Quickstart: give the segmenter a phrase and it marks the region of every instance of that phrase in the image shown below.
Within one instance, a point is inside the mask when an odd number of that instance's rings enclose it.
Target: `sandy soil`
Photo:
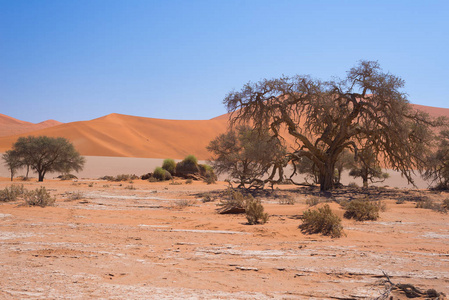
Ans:
[[[304,203],[311,193],[297,187],[283,186],[274,193],[259,195],[271,219],[264,225],[248,226],[244,215],[220,215],[216,212],[221,193],[227,186],[223,183],[208,185],[197,182],[190,184],[151,183],[139,180],[119,183],[94,180],[62,181],[50,180],[40,183],[33,181],[22,182],[27,190],[45,186],[56,198],[56,206],[43,208],[22,206],[22,201],[0,204],[0,299],[52,299],[59,298],[82,299],[90,298],[117,299],[346,299],[369,299],[379,296],[385,289],[383,272],[387,273],[394,283],[409,283],[423,289],[433,288],[449,295],[449,238],[448,215],[431,210],[415,208],[415,201],[425,195],[436,201],[449,197],[449,194],[436,194],[423,191],[388,189],[379,190],[379,197],[387,205],[378,222],[343,221],[346,237],[333,239],[319,235],[305,235],[298,228],[301,213],[309,207]],[[336,195],[337,199],[364,196],[350,191]],[[295,205],[282,205],[279,200],[289,196],[296,200]],[[342,216],[344,212],[336,202],[330,204],[334,212]],[[70,201],[69,194],[79,191],[84,197]],[[215,201],[202,203],[204,193],[209,193]],[[0,190],[11,184],[5,177],[0,182]],[[398,198],[408,200],[401,204],[396,203]],[[406,297],[396,292],[394,299]]]

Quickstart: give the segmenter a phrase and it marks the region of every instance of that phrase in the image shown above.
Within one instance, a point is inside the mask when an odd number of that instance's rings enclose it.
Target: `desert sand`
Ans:
[[[344,237],[336,239],[320,235],[307,235],[298,229],[303,211],[310,208],[305,201],[318,195],[317,189],[287,185],[257,195],[271,217],[265,225],[248,225],[244,215],[221,215],[217,213],[220,201],[226,199],[227,184],[222,181],[211,185],[200,182],[189,184],[179,179],[164,183],[151,183],[147,181],[109,182],[97,178],[107,175],[130,174],[142,175],[161,165],[163,158],[181,159],[190,153],[203,160],[210,158],[205,148],[209,141],[227,128],[227,115],[203,121],[164,120],[112,114],[95,120],[54,125],[48,128],[21,132],[22,136],[31,135],[63,136],[69,139],[86,158],[87,164],[76,180],[62,181],[54,179],[58,174],[47,174],[44,182],[15,180],[13,184],[23,184],[28,191],[43,186],[57,199],[53,207],[27,207],[22,199],[0,204],[0,299],[7,299],[186,299],[374,299],[386,292],[386,273],[392,282],[412,284],[423,290],[432,289],[449,294],[449,240],[448,215],[434,210],[415,208],[416,202],[427,197],[438,203],[449,197],[449,193],[436,193],[425,190],[427,183],[416,177],[418,188],[408,185],[400,175],[390,171],[391,178],[371,191],[370,198],[383,201],[386,207],[379,220],[360,222],[343,219]],[[20,133],[4,134],[8,126],[25,128],[9,117],[5,119],[0,136],[0,153],[9,149]],[[360,190],[333,191],[334,201],[367,196]],[[9,173],[2,163],[0,167],[0,190],[10,186]],[[449,115],[449,109],[425,108],[432,115]],[[335,201],[328,204],[342,218],[344,211]],[[392,299],[405,299],[404,294],[394,290]],[[284,205],[282,199],[295,199],[295,205]],[[342,183],[359,182],[345,175]],[[212,198],[212,202],[203,202],[207,195]],[[80,197],[76,200],[70,197],[77,193]]]
[[[188,184],[183,180],[176,180],[177,185],[136,180],[132,182],[111,182],[96,180],[61,181],[49,179],[42,183],[33,180],[26,182],[14,182],[30,190],[44,185],[56,199],[55,207],[25,207],[22,200],[0,204],[0,275],[0,299],[85,299],[89,298],[114,299],[373,299],[385,292],[384,272],[390,276],[392,282],[412,284],[424,290],[432,289],[449,294],[449,230],[447,226],[448,215],[431,210],[414,208],[416,201],[426,196],[437,201],[449,197],[448,193],[439,194],[416,190],[381,189],[374,193],[387,206],[378,221],[359,222],[343,219],[343,225],[346,236],[336,239],[315,234],[311,235],[303,234],[298,228],[301,213],[308,208],[305,201],[316,192],[290,186],[281,186],[275,192],[258,195],[271,218],[265,225],[248,225],[244,215],[221,215],[217,213],[218,204],[225,196],[226,184],[222,182],[210,185],[198,182]],[[349,197],[365,197],[358,192],[346,192],[334,195],[338,199]],[[344,210],[334,201],[330,206],[341,218]],[[296,201],[294,205],[280,204],[287,196]],[[0,189],[12,184],[4,177],[0,182]],[[403,294],[393,290],[394,299],[406,299]],[[75,200],[69,199],[74,192],[82,196]],[[212,196],[212,201],[203,203],[206,194]],[[398,199],[406,200],[400,205]]]

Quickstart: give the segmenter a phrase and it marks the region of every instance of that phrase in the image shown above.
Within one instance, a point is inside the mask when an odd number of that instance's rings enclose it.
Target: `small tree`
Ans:
[[[253,130],[248,126],[242,125],[221,135],[209,143],[207,149],[213,153],[212,164],[218,175],[226,173],[238,183],[240,187],[254,187],[258,188],[263,187],[265,183],[273,180],[277,170],[282,169],[286,164],[285,157],[286,151],[282,144],[276,139],[272,139],[267,131],[257,131]],[[263,177],[269,173],[271,168],[271,174],[264,179]]]
[[[359,177],[362,178],[364,188],[368,188],[368,180],[372,183],[377,183],[382,182],[389,178],[389,174],[382,171],[382,169],[377,161],[372,149],[370,148],[365,148],[360,151],[356,161],[353,161],[351,169],[349,175],[355,178]]]
[[[66,173],[72,170],[78,172],[84,167],[85,160],[75,149],[73,145],[66,139],[61,137],[55,138],[44,136],[40,136],[36,137],[32,136],[21,137],[14,143],[12,151],[14,151],[22,161],[29,165],[32,169],[38,173],[38,180],[43,181],[44,177],[47,172],[62,172]]]
[[[5,166],[10,170],[11,177],[11,181],[13,181],[14,176],[17,170],[23,166],[23,162],[17,152],[18,151],[8,150],[2,156],[5,162]]]

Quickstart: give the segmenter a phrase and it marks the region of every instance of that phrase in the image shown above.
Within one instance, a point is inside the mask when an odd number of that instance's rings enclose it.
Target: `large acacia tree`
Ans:
[[[424,166],[424,154],[427,149],[431,135],[428,125],[435,125],[425,113],[413,109],[401,89],[405,83],[402,79],[389,73],[384,73],[377,62],[369,61],[362,61],[348,72],[346,78],[328,81],[324,81],[305,76],[285,77],[246,84],[241,91],[229,93],[223,101],[231,115],[231,122],[249,122],[258,130],[268,130],[273,137],[282,140],[288,136],[294,139],[287,158],[294,164],[303,157],[311,159],[319,173],[320,190],[331,190],[334,186],[333,176],[336,162],[345,149],[349,149],[357,160],[357,154],[360,148],[360,140],[368,139],[376,162],[384,166],[401,172],[409,182],[413,183],[412,175],[414,169],[421,170]]]
[[[67,139],[60,137],[55,138],[44,136],[40,136],[36,137],[32,136],[20,137],[14,144],[12,149],[8,152],[12,157],[17,158],[22,162],[21,166],[29,165],[32,169],[38,173],[38,180],[43,181],[44,177],[47,172],[60,172],[67,173],[73,170],[78,172],[84,167],[85,159],[76,150],[72,144]]]

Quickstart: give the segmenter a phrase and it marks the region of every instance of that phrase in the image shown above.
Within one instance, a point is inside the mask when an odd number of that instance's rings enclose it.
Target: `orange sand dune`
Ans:
[[[0,115],[0,137],[5,136],[17,135],[20,134],[47,128],[62,124],[63,123],[53,120],[47,120],[36,124],[24,121],[18,120],[14,118],[1,114]]]
[[[70,140],[82,155],[91,156],[135,157],[146,158],[168,158],[181,159],[192,153],[202,160],[209,159],[211,154],[205,149],[209,142],[219,134],[225,132],[227,128],[229,115],[227,114],[208,120],[171,120],[157,119],[116,114],[111,114],[94,120],[68,123],[42,129],[28,133],[17,134],[13,136],[0,137],[0,152],[8,151],[19,136],[35,135],[61,136]],[[13,128],[29,124],[39,125],[13,119],[6,116],[0,115],[0,123],[2,130],[7,131],[9,127]],[[449,116],[449,109],[414,105],[418,109],[426,112],[435,117],[440,116]]]
[[[137,157],[158,158],[183,158],[189,154],[194,154],[200,159],[208,159],[210,155],[205,148],[209,142],[219,134],[226,131],[227,125],[227,119],[217,120],[203,120],[199,121],[171,120],[156,119],[115,114],[111,114],[94,120],[68,123],[32,132],[32,135],[62,136],[70,140],[82,155],[97,156]],[[0,138],[0,153],[9,149],[19,136],[27,136],[28,134],[19,135]]]

